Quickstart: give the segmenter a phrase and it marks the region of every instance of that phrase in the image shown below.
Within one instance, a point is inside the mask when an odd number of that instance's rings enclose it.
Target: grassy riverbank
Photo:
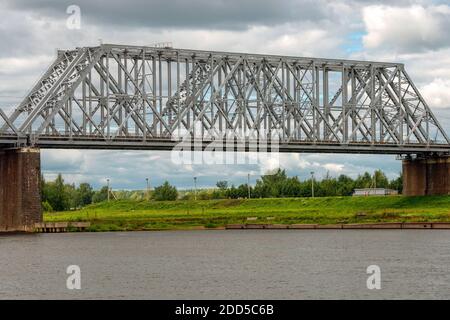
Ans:
[[[450,222],[450,196],[415,197],[391,196],[393,197],[343,197],[307,198],[248,199],[188,201],[168,201],[164,202],[134,201],[124,200],[107,202],[91,205],[77,211],[44,213],[45,222],[68,221],[91,221],[90,231],[148,230],[206,228],[222,227],[227,224],[240,223],[280,223],[284,224],[303,223],[329,224],[338,223],[404,222]]]

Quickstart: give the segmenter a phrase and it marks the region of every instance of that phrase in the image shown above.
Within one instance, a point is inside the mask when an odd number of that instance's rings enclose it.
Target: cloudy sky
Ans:
[[[161,42],[172,42],[174,47],[183,48],[339,58],[347,58],[402,62],[446,130],[450,132],[450,1],[437,1],[307,0],[273,1],[267,0],[161,0],[95,1],[91,0],[51,1],[0,0],[0,107],[9,111],[17,105],[55,57],[56,49],[67,49],[79,46],[94,46],[101,42],[140,45],[150,45]],[[245,182],[250,171],[253,182],[269,164],[263,162],[259,165],[206,165],[180,166],[171,162],[167,152],[55,150],[42,150],[42,163],[44,174],[50,179],[60,171],[68,182],[89,182],[98,187],[105,183],[106,177],[110,178],[114,188],[144,188],[147,176],[154,186],[167,179],[181,188],[191,188],[193,176],[197,176],[199,186],[213,186],[217,180],[224,179],[236,184]],[[365,171],[381,168],[391,177],[397,176],[402,167],[394,156],[370,156],[307,154],[281,154],[280,164],[290,174],[306,178],[312,170],[320,177],[328,172],[335,176],[342,173],[354,176]],[[67,8],[76,4],[81,10],[81,26],[79,30],[67,29],[66,22],[68,17]]]

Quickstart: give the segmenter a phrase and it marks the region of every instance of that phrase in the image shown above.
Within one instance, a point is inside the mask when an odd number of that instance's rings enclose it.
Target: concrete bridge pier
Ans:
[[[32,231],[35,223],[42,222],[42,218],[41,197],[40,193],[41,187],[40,178],[40,150],[35,148],[20,148],[16,149],[8,149],[0,150],[0,232]]]
[[[408,196],[431,195],[450,195],[450,156],[431,156],[431,157],[415,159],[407,159],[403,160],[403,194]]]

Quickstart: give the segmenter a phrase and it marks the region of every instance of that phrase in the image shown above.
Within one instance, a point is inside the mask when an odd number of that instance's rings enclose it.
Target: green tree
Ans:
[[[400,193],[402,193],[403,185],[403,175],[404,174],[400,173],[399,177],[390,181],[389,186],[390,189],[396,190]]]
[[[233,185],[231,187],[226,190],[226,197],[228,198],[235,199],[239,197],[238,189]]]
[[[258,179],[254,188],[253,197],[258,198],[266,198],[271,196],[271,189],[269,185],[263,183],[263,181]]]
[[[76,207],[82,207],[92,203],[92,199],[94,194],[94,192],[90,184],[88,183],[81,183],[77,189],[76,192]]]
[[[77,190],[75,186],[75,184],[65,184],[64,187],[68,199],[69,209],[70,209],[78,207],[77,202]]]
[[[286,181],[280,185],[280,195],[283,197],[299,197],[301,194],[301,183],[297,176],[294,177],[286,179]]]
[[[92,198],[92,202],[95,203],[102,202],[106,200],[107,200],[108,194],[108,188],[107,186],[103,186],[101,189],[95,192]]]
[[[320,196],[336,196],[338,193],[338,186],[337,181],[336,179],[331,177],[327,171],[326,177],[320,181],[317,182],[315,188],[318,191],[315,191],[315,195]]]
[[[224,191],[228,188],[228,182],[224,180],[220,181],[219,180],[216,184],[217,188],[219,188],[219,190]]]
[[[58,174],[56,180],[47,184],[45,188],[46,199],[55,211],[62,211],[70,209],[70,199],[68,190],[65,185],[61,174]]]
[[[238,196],[238,198],[248,198],[248,192],[249,188],[248,184],[240,184],[237,190]],[[252,189],[250,186],[250,193],[252,193],[251,190]]]
[[[176,188],[176,187],[170,185],[168,181],[165,181],[162,185],[155,188],[152,195],[155,200],[159,201],[172,200],[176,200],[178,196],[178,192]]]
[[[389,186],[389,181],[386,176],[382,170],[376,170],[374,173],[374,178],[373,176],[374,182],[373,187],[382,188],[388,188]]]
[[[351,178],[343,174],[338,177],[337,182],[337,194],[341,196],[348,196],[352,195],[354,188],[355,183],[352,178]]]
[[[43,175],[41,175],[41,199],[42,203],[46,202],[49,203],[49,184],[45,179]]]
[[[53,208],[52,207],[48,201],[43,201],[42,204],[42,208],[44,212],[53,212]]]
[[[213,190],[211,194],[211,199],[222,199],[226,198],[227,189],[226,189],[222,191],[220,190]]]
[[[287,182],[288,178],[285,171],[279,168],[272,173],[267,173],[261,176],[261,179],[258,179],[255,186],[255,197],[279,197],[282,193],[283,185]]]
[[[372,176],[367,172],[366,172],[362,175],[358,175],[357,179],[355,181],[355,188],[369,188],[372,186],[373,182]]]

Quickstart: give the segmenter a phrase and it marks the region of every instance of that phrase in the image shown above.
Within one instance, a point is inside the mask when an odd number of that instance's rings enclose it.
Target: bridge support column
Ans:
[[[40,177],[40,153],[39,149],[29,148],[0,150],[0,232],[28,231],[32,231],[34,224],[42,221],[41,197],[40,192],[41,188]]]
[[[403,194],[408,196],[429,195],[446,195],[450,194],[450,156],[437,156],[423,159],[411,159],[403,160]]]

